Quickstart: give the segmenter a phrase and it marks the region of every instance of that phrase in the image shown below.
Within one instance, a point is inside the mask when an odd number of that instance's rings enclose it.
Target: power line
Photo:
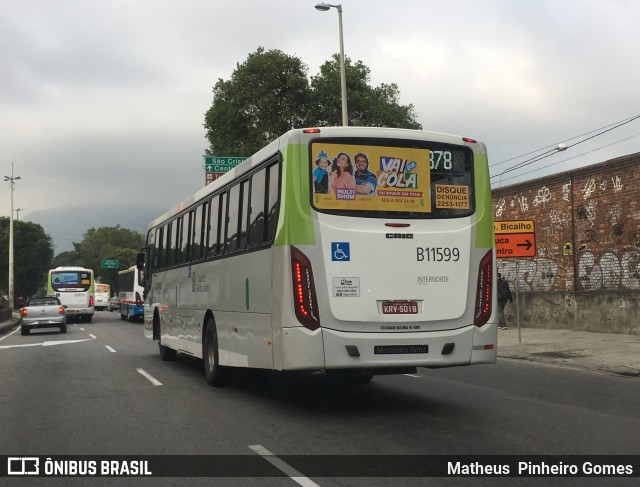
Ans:
[[[621,125],[632,121],[640,117],[640,115],[636,115],[628,118],[605,126],[568,139],[565,139],[564,142],[565,142],[579,138],[610,127]],[[557,147],[561,142],[557,142],[557,143],[535,150],[529,152],[518,156],[515,156],[500,162],[492,164],[489,164],[489,167],[494,167],[519,158],[539,152],[543,150]]]
[[[640,136],[640,132],[633,135],[603,146],[594,149],[568,158],[536,169],[506,178],[504,178],[504,181],[517,178],[522,176],[528,174],[550,167],[578,158],[614,145],[627,141],[636,137]]]
[[[550,145],[537,150],[526,153],[494,164],[490,164],[489,167],[495,167],[506,163],[541,151],[546,149],[550,149],[543,153],[526,160],[506,169],[499,174],[491,177],[494,178],[508,172],[514,171],[520,168],[538,161],[556,153],[560,150],[564,150],[582,143],[623,126],[640,118],[640,114],[634,116],[585,133],[565,140],[567,141],[576,139],[598,132],[596,134],[579,141],[573,144],[566,145],[561,143]]]
[[[505,160],[489,167],[494,167],[521,157],[546,149],[553,148],[543,153],[516,164],[506,169],[499,174],[491,176],[491,180],[500,176],[502,182],[502,176],[506,173],[511,172],[546,158],[557,153],[558,151],[562,151],[580,144],[618,128],[640,118],[640,114],[629,118],[583,134],[578,136],[573,137],[566,140],[572,140],[598,132],[596,134],[569,145],[566,145],[561,143],[547,147]]]

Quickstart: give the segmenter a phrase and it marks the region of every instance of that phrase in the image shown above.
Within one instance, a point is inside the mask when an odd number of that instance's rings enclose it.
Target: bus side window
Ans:
[[[193,215],[192,211],[185,214],[181,217],[182,223],[181,242],[179,247],[178,258],[179,256],[178,264],[186,263],[190,261],[191,241],[192,225]]]
[[[217,231],[217,249],[216,254],[221,256],[224,252],[225,242],[225,236],[227,221],[227,216],[228,194],[225,192],[220,195],[220,204],[218,224]]]
[[[261,245],[265,240],[265,200],[266,192],[265,188],[266,180],[266,169],[262,169],[253,175],[251,179],[251,197],[249,235],[250,240],[249,244],[251,247]]]
[[[168,249],[167,247],[168,255],[168,266],[171,267],[178,263],[177,257],[177,253],[179,249],[180,239],[180,218],[176,218],[171,224],[171,230],[169,236]]]
[[[245,180],[240,185],[240,189],[241,193],[240,198],[239,219],[238,242],[238,250],[245,250],[247,243],[247,231],[249,215],[249,180]]]
[[[203,256],[202,252],[203,226],[203,215],[206,211],[207,204],[206,202],[196,207],[193,212],[192,225],[192,251],[191,260],[196,261],[200,260]]]
[[[239,242],[239,225],[240,217],[239,213],[241,209],[241,192],[240,185],[236,184],[229,190],[228,204],[227,219],[226,240],[225,253],[235,252],[238,248]]]
[[[164,241],[163,239],[165,226],[156,229],[156,237],[155,241],[156,243],[156,247],[154,250],[153,258],[155,261],[153,267],[155,269],[160,269],[164,268],[163,249],[164,251]]]
[[[223,195],[215,195],[211,201],[209,213],[210,213],[208,229],[208,234],[209,256],[215,256],[220,255],[222,246],[220,239],[221,227],[224,228],[224,218],[221,217],[221,211],[224,207],[222,205],[223,199]]]
[[[171,246],[172,232],[173,222],[171,222],[166,225],[165,230],[164,260],[163,258],[164,263],[163,267],[166,268],[172,266],[171,251]]]

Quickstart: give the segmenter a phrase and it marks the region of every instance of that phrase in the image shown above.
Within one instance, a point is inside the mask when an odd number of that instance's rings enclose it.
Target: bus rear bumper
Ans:
[[[408,366],[434,368],[496,362],[496,326],[493,324],[478,328],[472,325],[457,329],[427,332],[385,333],[351,333],[327,329],[323,329],[323,335],[326,369],[339,368],[370,368],[403,367]]]

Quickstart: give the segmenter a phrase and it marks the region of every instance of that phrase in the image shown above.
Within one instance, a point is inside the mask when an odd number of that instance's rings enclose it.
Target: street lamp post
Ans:
[[[342,114],[342,126],[348,126],[347,94],[346,93],[346,74],[344,50],[342,14],[342,8],[340,4],[336,5],[325,3],[320,3],[315,6],[315,8],[320,11],[327,11],[332,7],[337,9],[339,17],[339,30],[340,52],[340,66],[341,88]]]
[[[9,272],[8,277],[9,309],[13,311],[14,301],[14,266],[13,243],[13,196],[15,185],[15,181],[21,179],[20,176],[14,177],[13,164],[12,162],[12,169],[10,177],[4,175],[4,181],[10,181],[11,193],[10,225],[9,230],[9,252],[8,261]]]

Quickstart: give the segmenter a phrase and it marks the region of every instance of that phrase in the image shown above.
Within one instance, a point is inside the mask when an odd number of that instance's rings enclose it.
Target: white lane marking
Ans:
[[[154,385],[162,385],[162,383],[156,379],[144,370],[140,368],[137,369],[137,373],[138,372],[150,381]]]
[[[116,353],[116,350],[111,347],[107,345],[104,346],[111,352],[114,353]]]
[[[261,445],[249,445],[249,448],[261,456],[267,461],[287,475],[293,480],[302,486],[307,487],[321,487],[316,483],[276,456]]]
[[[402,374],[408,377],[419,378],[420,378],[420,376],[415,374]]]
[[[85,329],[81,327],[80,329],[81,331],[85,331]]]
[[[50,346],[68,344],[78,343],[88,341],[91,339],[82,339],[80,340],[74,340],[52,341],[48,341],[41,343],[26,344],[10,345],[0,346],[0,349],[18,348],[22,347],[39,346]]]
[[[98,338],[94,335],[92,334],[91,334],[88,335],[94,339]]]
[[[16,328],[16,329],[6,335],[2,337],[0,337],[0,341],[5,340],[3,339],[7,338],[17,332],[20,328]]]

